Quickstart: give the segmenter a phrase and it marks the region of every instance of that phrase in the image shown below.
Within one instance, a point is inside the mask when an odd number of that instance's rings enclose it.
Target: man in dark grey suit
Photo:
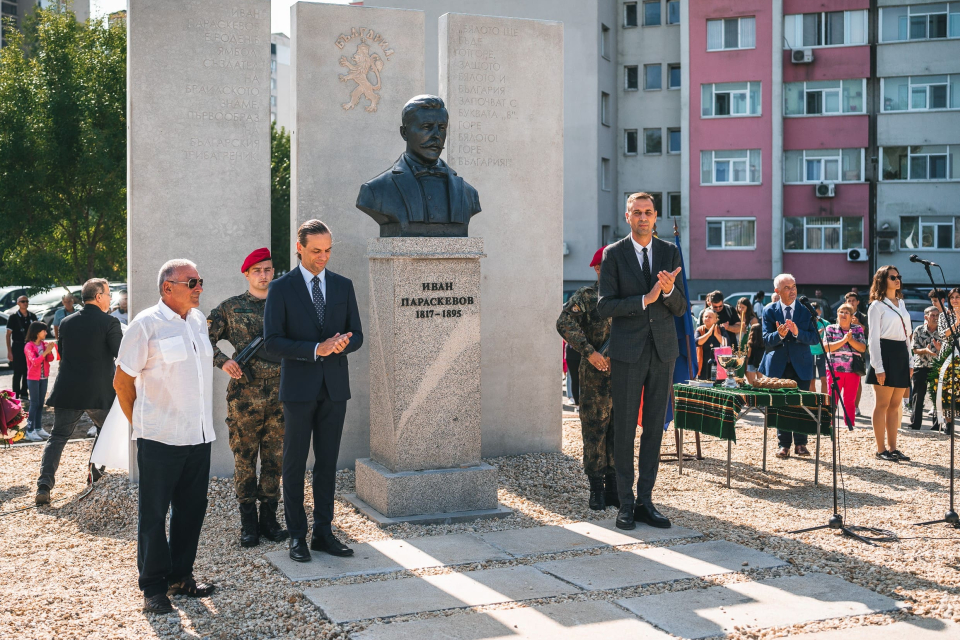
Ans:
[[[677,247],[652,236],[657,216],[652,197],[646,193],[635,193],[628,198],[625,218],[631,229],[631,235],[607,247],[601,264],[598,310],[601,316],[612,318],[609,350],[615,436],[614,453],[620,508],[616,522],[618,529],[634,529],[636,519],[658,528],[670,528],[670,522],[652,504],[652,490],[656,480],[663,429],[675,361],[679,352],[674,316],[681,316],[687,308],[681,281],[675,280],[681,269],[681,259]],[[636,503],[634,497],[633,451],[641,397],[643,401],[642,430],[639,453]]]

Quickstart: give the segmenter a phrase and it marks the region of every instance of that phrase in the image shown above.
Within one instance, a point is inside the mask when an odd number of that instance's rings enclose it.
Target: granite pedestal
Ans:
[[[356,482],[358,499],[392,522],[407,517],[421,520],[424,514],[453,514],[461,512],[481,512],[477,517],[503,515],[510,512],[498,509],[496,468],[481,462],[480,259],[484,257],[482,238],[435,238],[401,237],[371,239],[368,248],[370,264],[370,321],[367,326],[371,377],[370,428],[371,458],[356,460]]]

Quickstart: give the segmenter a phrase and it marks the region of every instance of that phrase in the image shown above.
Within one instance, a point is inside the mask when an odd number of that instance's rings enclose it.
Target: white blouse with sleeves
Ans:
[[[880,340],[891,340],[907,342],[911,324],[911,319],[902,298],[895,309],[889,300],[873,301],[868,308],[869,346],[871,365],[876,373],[884,373],[885,369],[881,357]]]

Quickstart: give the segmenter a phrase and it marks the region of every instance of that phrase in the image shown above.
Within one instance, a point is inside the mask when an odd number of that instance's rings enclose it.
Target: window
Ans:
[[[638,132],[635,128],[629,130],[625,130],[624,143],[624,149],[625,155],[638,155]]]
[[[644,90],[659,90],[662,88],[661,73],[661,64],[651,64],[649,65],[644,65]]]
[[[784,49],[829,46],[846,46],[866,44],[867,24],[867,10],[856,10],[854,11],[843,11],[786,15],[784,19]]]
[[[17,5],[9,2],[2,2],[2,14],[15,17],[18,15],[18,9]]]
[[[901,77],[881,79],[883,102],[882,110],[885,112],[930,110],[937,109],[960,109],[960,74],[948,75]]]
[[[707,249],[728,249],[739,250],[756,248],[756,218],[707,218]]]
[[[609,60],[610,58],[610,30],[608,26],[601,24],[601,31],[600,52],[602,57]]]
[[[681,86],[681,68],[679,64],[668,65],[668,89],[679,89]]]
[[[784,184],[794,184],[828,182],[863,182],[864,149],[852,148],[850,149],[828,149],[785,151],[784,156]]]
[[[639,89],[639,68],[635,65],[624,67],[624,90],[635,91]]]
[[[811,115],[834,115],[854,113],[864,113],[865,79],[784,83],[784,114],[788,116]]]
[[[601,115],[601,124],[605,126],[609,126],[610,95],[605,92],[601,92],[601,102],[600,107]]]
[[[272,59],[271,62],[270,66],[271,68],[271,72],[276,72],[277,70],[277,63],[276,59]]]
[[[960,249],[960,217],[940,216],[905,216],[900,218],[900,249],[930,248],[935,249]]]
[[[701,151],[701,185],[716,184],[720,185],[737,184],[760,184],[761,180],[760,171],[760,162],[761,154],[759,149],[751,150],[719,151]]]
[[[277,102],[277,96],[275,95],[271,95],[270,98],[270,105],[274,107],[276,106]]]
[[[638,10],[636,2],[628,2],[624,4],[624,27],[638,27]]]
[[[681,151],[681,129],[667,129],[668,139],[668,148],[667,150],[668,154],[679,154]]]
[[[661,4],[660,0],[644,1],[643,6],[644,15],[643,22],[643,26],[657,26],[661,25]]]
[[[900,180],[960,180],[960,145],[937,145],[933,146],[887,147],[881,148],[881,180]]]
[[[681,194],[677,192],[667,194],[668,198],[668,215],[672,217],[680,217],[682,212],[681,205]]]
[[[654,210],[658,212],[658,218],[661,218],[663,216],[662,201],[662,193],[658,192],[649,192],[653,199]]]
[[[706,84],[701,86],[701,111],[702,117],[727,117],[760,115],[760,82],[743,82],[739,83]]]
[[[881,42],[889,42],[960,37],[960,2],[950,2],[952,3],[924,4],[896,7],[885,7],[881,9],[880,20],[880,34]]]
[[[755,17],[744,17],[719,20],[707,20],[707,51],[755,48]]]
[[[613,241],[612,234],[612,227],[609,225],[601,225],[601,243],[605,246]]]
[[[644,154],[652,154],[657,155],[662,154],[662,138],[661,129],[657,128],[653,129],[643,129],[644,141]]]
[[[610,176],[611,178],[610,160],[606,158],[601,158],[601,188],[605,191],[610,191]]]
[[[680,4],[679,0],[668,0],[667,5],[667,25],[675,25],[680,23]]]
[[[811,217],[784,217],[784,251],[842,252],[854,248],[864,248],[863,239],[863,218],[854,216],[844,217]]]

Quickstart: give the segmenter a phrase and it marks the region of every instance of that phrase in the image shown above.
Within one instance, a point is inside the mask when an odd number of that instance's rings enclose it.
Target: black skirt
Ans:
[[[910,356],[906,341],[881,339],[879,359],[883,364],[885,376],[885,383],[881,386],[899,388],[910,388]],[[879,385],[873,365],[877,360],[877,354],[872,354],[871,363],[866,376],[866,384]]]

